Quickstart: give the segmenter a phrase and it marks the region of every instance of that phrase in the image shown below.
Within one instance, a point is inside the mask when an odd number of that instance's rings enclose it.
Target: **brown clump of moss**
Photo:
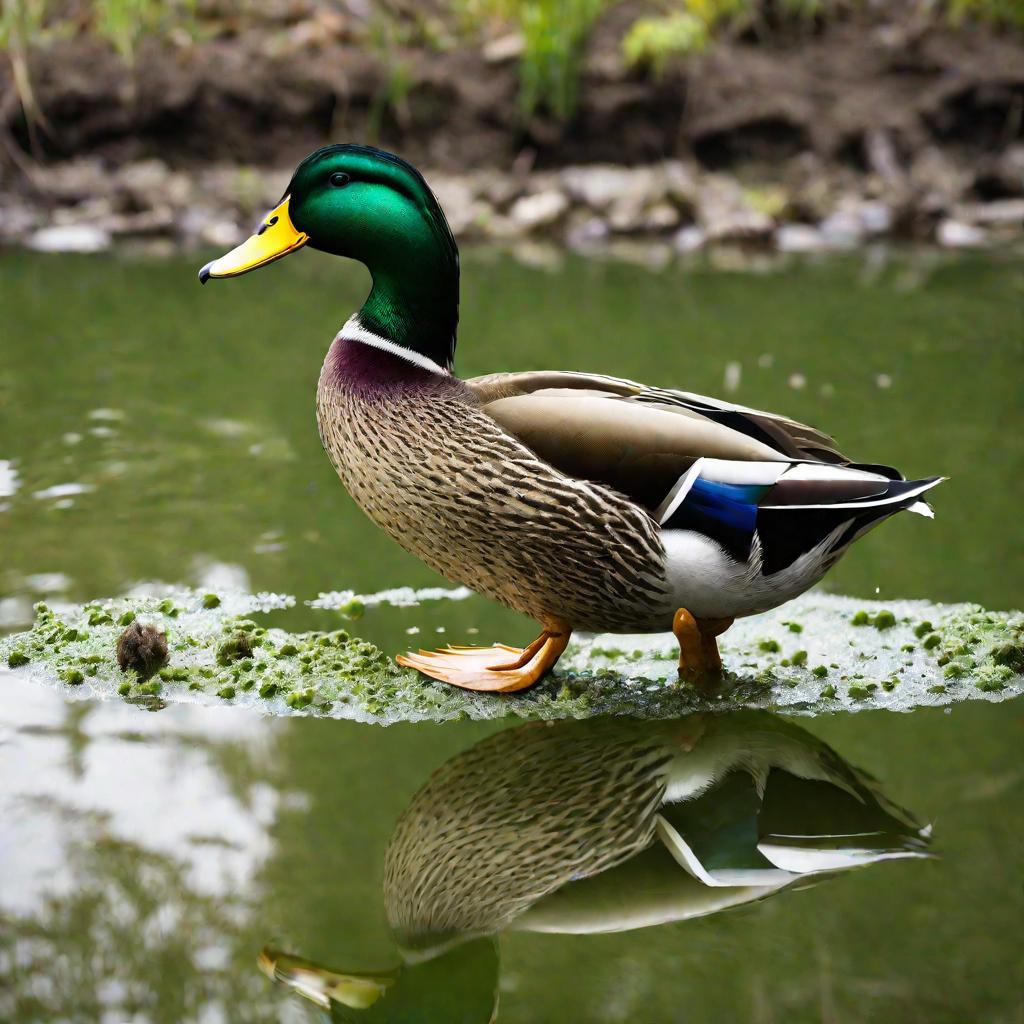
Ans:
[[[168,661],[168,648],[166,634],[151,625],[144,625],[134,620],[120,635],[117,645],[117,661],[122,670],[132,669],[143,679],[148,678]]]

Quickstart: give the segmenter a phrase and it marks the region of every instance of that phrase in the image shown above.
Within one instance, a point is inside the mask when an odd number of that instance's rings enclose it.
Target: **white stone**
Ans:
[[[870,235],[884,234],[892,229],[894,218],[892,208],[887,204],[879,200],[865,200],[859,204],[857,209],[861,225],[866,233]]]
[[[816,227],[805,224],[794,223],[783,225],[776,230],[774,238],[776,247],[782,252],[801,253],[820,252],[826,247],[825,241],[821,233]]]
[[[985,233],[978,227],[951,218],[947,218],[939,223],[937,230],[936,237],[940,245],[949,248],[969,248],[983,246],[986,240]]]
[[[751,205],[739,184],[723,175],[707,176],[698,198],[698,219],[710,239],[720,240],[753,238],[768,235],[774,227],[773,218]]]
[[[521,56],[525,47],[524,37],[519,32],[513,32],[498,37],[487,42],[483,47],[481,52],[484,60],[490,63],[504,63],[515,59]]]
[[[560,190],[550,189],[529,195],[523,196],[516,200],[509,212],[510,217],[514,223],[528,230],[546,227],[555,223],[565,214],[569,207],[569,200]]]
[[[666,231],[677,226],[681,218],[678,209],[670,203],[661,201],[652,206],[644,212],[637,226],[647,231],[658,232]]]
[[[106,250],[111,245],[111,235],[104,229],[94,225],[79,224],[73,225],[53,226],[42,228],[31,235],[28,240],[29,247],[39,252],[66,253],[94,253]]]
[[[566,233],[565,240],[567,245],[573,249],[582,249],[602,243],[608,238],[609,230],[607,223],[598,217],[589,217],[571,225]]]
[[[956,215],[958,219],[977,225],[987,225],[998,226],[1009,225],[1024,226],[1024,199],[1004,199],[984,203],[962,204],[956,208]]]
[[[690,252],[701,248],[707,241],[706,233],[699,227],[695,225],[688,225],[681,228],[674,236],[673,241],[674,248],[679,252]]]
[[[663,199],[666,185],[662,168],[629,168],[606,165],[591,165],[567,168],[561,172],[560,181],[571,196],[599,212],[603,212],[614,204],[621,206],[624,202],[634,204],[638,209]]]
[[[820,223],[819,228],[823,241],[831,248],[853,248],[861,241],[865,232],[855,211],[841,209],[833,212]]]
[[[433,183],[433,191],[444,212],[453,234],[458,235],[467,230],[474,222],[479,212],[474,191],[466,179],[452,177],[436,179]]]
[[[228,249],[240,243],[245,238],[246,232],[234,221],[223,219],[215,219],[201,225],[199,233],[203,242],[212,246]]]

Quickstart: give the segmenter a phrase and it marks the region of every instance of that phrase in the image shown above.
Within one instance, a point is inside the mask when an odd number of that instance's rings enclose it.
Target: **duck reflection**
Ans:
[[[509,931],[585,934],[635,929],[708,915],[879,860],[926,856],[930,832],[884,796],[877,782],[802,728],[766,712],[752,711],[651,723],[624,719],[533,723],[498,733],[448,761],[424,784],[399,819],[385,855],[384,898],[388,921],[401,950],[403,965],[388,972],[348,974],[270,949],[261,953],[260,966],[270,976],[327,1010],[333,1020],[487,1022],[497,1016],[498,934]]]

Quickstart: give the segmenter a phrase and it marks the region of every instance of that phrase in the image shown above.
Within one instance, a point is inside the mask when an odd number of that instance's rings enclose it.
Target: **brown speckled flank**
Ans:
[[[623,863],[655,843],[657,812],[664,799],[670,761],[678,753],[680,725],[620,720],[587,723],[584,729],[575,722],[533,724],[499,733],[442,765],[416,794],[398,821],[385,856],[384,894],[389,922],[404,945],[416,949],[454,938],[494,933],[504,928],[541,899],[573,880],[594,876]]]
[[[363,511],[398,543],[448,579],[493,598],[547,626],[567,625],[586,631],[652,632],[670,629],[673,612],[664,579],[664,549],[655,523],[641,508],[609,488],[564,476],[479,410],[473,391],[456,378],[433,374],[360,342],[336,340],[324,363],[317,392],[317,413],[322,442],[345,487]]]

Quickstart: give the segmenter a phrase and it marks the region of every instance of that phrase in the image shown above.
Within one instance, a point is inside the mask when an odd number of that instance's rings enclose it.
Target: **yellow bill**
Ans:
[[[204,283],[211,278],[224,278],[238,276],[274,261],[303,246],[309,239],[308,235],[298,230],[292,222],[289,211],[290,197],[286,197],[279,205],[267,214],[257,232],[226,254],[204,266],[199,272],[199,281]]]

